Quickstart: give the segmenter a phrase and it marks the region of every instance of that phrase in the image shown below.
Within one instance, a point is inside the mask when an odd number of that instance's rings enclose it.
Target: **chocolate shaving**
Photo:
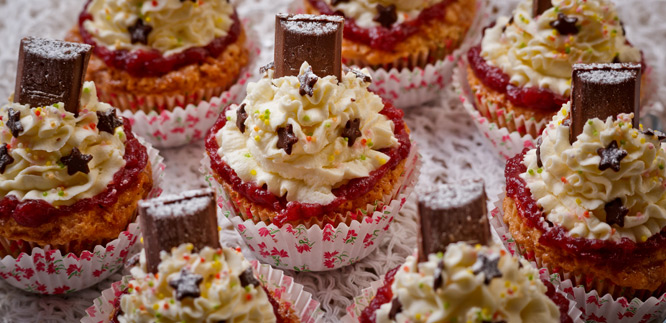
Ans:
[[[537,158],[537,166],[540,168],[544,167],[543,166],[541,158],[541,154],[540,149],[542,142],[542,137],[539,137],[537,140],[536,156]]]
[[[97,128],[101,131],[108,132],[106,133],[114,134],[116,128],[123,125],[123,121],[116,116],[116,109],[112,108],[104,112],[97,111],[96,114],[98,118]]]
[[[396,6],[392,4],[388,6],[384,6],[380,4],[376,4],[376,9],[377,13],[373,19],[373,20],[377,22],[382,26],[390,29],[393,24],[397,21],[398,17],[396,9]]]
[[[442,287],[444,282],[443,279],[442,274],[444,267],[444,263],[441,259],[438,263],[436,268],[435,268],[433,276],[434,276],[433,289],[436,290]]]
[[[484,274],[484,282],[487,286],[491,281],[491,280],[498,277],[502,277],[502,273],[498,268],[499,256],[493,259],[489,259],[486,255],[479,253],[477,257],[477,260],[473,266],[472,269],[475,275],[482,273]]]
[[[244,133],[246,129],[245,122],[248,117],[248,115],[245,109],[246,104],[244,102],[238,109],[236,115],[236,125],[241,132],[242,133]]]
[[[606,223],[612,226],[612,225],[616,224],[620,227],[624,227],[624,217],[628,214],[629,210],[623,205],[621,198],[617,198],[612,201],[608,203],[603,207],[606,213]]]
[[[402,305],[398,298],[394,298],[391,304],[391,308],[388,316],[390,320],[394,320],[396,319],[396,315],[402,312]]]
[[[93,156],[84,154],[81,153],[78,148],[74,147],[69,155],[61,158],[60,160],[63,164],[67,166],[67,173],[71,176],[79,172],[86,174],[90,172],[88,165],[88,163],[92,160]]]
[[[364,73],[361,70],[354,68],[348,70],[353,73],[356,77],[360,79],[364,82],[366,83],[370,83],[372,82],[372,78],[368,75]]]
[[[514,19],[512,15],[508,22],[504,27],[503,25],[502,32],[505,32],[508,26],[510,26],[512,23],[513,25]]]
[[[655,137],[656,136],[659,141],[662,141],[666,139],[666,134],[662,132],[657,130],[648,129],[642,132],[647,136],[651,137]]]
[[[201,294],[200,289],[200,285],[203,280],[202,275],[194,274],[185,268],[182,268],[180,272],[173,278],[169,280],[168,285],[176,290],[176,299],[181,302],[183,299],[188,297],[193,298],[198,298]]]
[[[0,149],[0,174],[4,174],[6,167],[7,166],[13,163],[14,161],[13,157],[9,154],[9,151],[8,144],[4,144]]]
[[[348,120],[342,132],[341,136],[348,139],[348,147],[353,146],[357,138],[361,137],[362,135],[360,128],[361,119],[357,118],[352,120]]]
[[[616,172],[618,172],[620,169],[621,160],[628,155],[627,151],[619,148],[617,141],[613,140],[606,148],[600,148],[596,151],[601,158],[598,168],[603,171],[610,168]]]
[[[148,36],[154,27],[144,24],[143,19],[138,19],[133,26],[130,26],[127,28],[130,34],[131,42],[132,44],[139,43],[146,45],[148,44]]]
[[[308,95],[312,97],[314,94],[314,87],[318,80],[318,76],[313,73],[311,65],[306,70],[303,74],[299,75],[298,78],[300,83],[299,94],[302,96]]]
[[[578,18],[576,17],[571,17],[567,16],[562,13],[558,13],[558,17],[557,20],[550,22],[550,26],[557,30],[561,35],[575,35],[580,31],[576,25]]]
[[[542,14],[547,10],[553,7],[551,0],[533,0],[533,17],[535,18]]]
[[[24,130],[20,121],[21,115],[20,111],[15,110],[11,108],[7,109],[8,115],[8,119],[6,122],[6,126],[8,127],[11,132],[13,137],[18,138],[20,134]]]
[[[267,70],[275,69],[275,66],[274,62],[271,62],[261,67],[260,68],[259,70],[261,74],[264,74],[269,71]]]
[[[298,139],[293,132],[293,126],[290,124],[288,124],[287,127],[281,127],[277,128],[278,138],[277,147],[283,149],[289,156],[292,151],[292,147],[298,140]]]
[[[239,276],[239,279],[242,287],[251,286],[257,287],[261,285],[259,281],[254,275],[252,268],[248,267],[247,269],[242,272]]]

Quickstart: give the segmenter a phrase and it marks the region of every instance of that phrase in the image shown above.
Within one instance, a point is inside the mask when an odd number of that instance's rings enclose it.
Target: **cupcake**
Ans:
[[[666,290],[666,257],[663,252],[666,242],[666,196],[665,147],[661,142],[666,136],[662,132],[644,129],[637,122],[639,109],[640,65],[611,65],[574,66],[572,102],[565,105],[547,126],[536,149],[525,150],[507,163],[505,173],[507,185],[503,208],[503,219],[520,252],[526,257],[572,281],[573,285],[601,295],[609,294],[614,298],[625,297],[624,304],[635,298],[644,301],[653,296],[660,297]]]
[[[85,5],[79,17],[78,23],[68,35],[68,40],[86,43],[95,47],[85,79],[96,82],[101,100],[112,104],[122,110],[152,112],[171,111],[180,106],[184,108],[189,104],[197,105],[200,101],[207,101],[229,89],[236,82],[250,58],[246,44],[246,34],[233,6],[226,0],[196,1],[162,0],[156,1],[130,1],[90,0]]]
[[[435,184],[427,187],[419,198],[420,237],[418,255],[409,256],[403,264],[387,273],[381,286],[376,291],[366,307],[358,311],[358,322],[574,322],[568,313],[572,303],[550,283],[542,278],[538,270],[525,260],[514,257],[496,245],[486,246],[490,241],[490,233],[486,216],[486,198],[482,181],[466,181],[450,185]],[[467,228],[461,232],[457,228]]]
[[[412,149],[408,130],[402,118],[403,113],[367,89],[372,79],[365,71],[353,70],[342,73],[339,58],[339,47],[333,49],[340,39],[342,19],[335,17],[302,15],[298,16],[278,15],[278,25],[275,63],[273,68],[266,68],[262,79],[248,85],[248,94],[240,105],[232,105],[226,108],[206,137],[207,160],[203,166],[210,169],[211,185],[219,186],[221,195],[230,201],[233,214],[253,223],[288,228],[302,225],[306,228],[345,225],[371,218],[376,210],[385,210],[401,192],[406,174],[412,173],[413,169],[407,162]],[[304,49],[295,57],[287,52],[292,48],[297,48],[298,44],[313,44],[326,48],[329,44],[333,50],[318,56],[307,56],[309,49]],[[317,41],[307,41],[311,34]],[[322,31],[331,32],[322,36]]]
[[[480,115],[498,126],[517,133],[521,136],[530,135],[535,138],[542,132],[546,124],[568,99],[570,95],[572,66],[577,63],[642,62],[641,51],[633,47],[626,38],[623,26],[613,3],[609,0],[562,0],[540,1],[522,0],[511,17],[501,17],[485,31],[480,45],[469,50],[467,54],[467,81],[471,89],[476,110]]]

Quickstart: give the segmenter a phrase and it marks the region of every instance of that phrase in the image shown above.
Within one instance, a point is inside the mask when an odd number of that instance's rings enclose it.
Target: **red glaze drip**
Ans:
[[[93,208],[98,205],[101,207],[109,207],[117,202],[118,196],[134,185],[135,185],[138,179],[138,174],[144,170],[148,162],[148,156],[146,148],[134,137],[129,120],[123,117],[124,123],[124,128],[127,139],[125,146],[125,153],[124,158],[126,165],[114,174],[113,180],[104,191],[90,198],[82,199],[69,206],[61,206],[57,208],[46,202],[47,201],[29,199],[19,202],[17,198],[12,195],[6,196],[0,200],[0,218],[11,217],[20,225],[28,227],[37,227],[59,216],[66,216],[69,214]]]
[[[524,151],[508,161],[505,170],[507,196],[515,201],[518,213],[527,225],[542,232],[539,243],[545,246],[562,249],[569,253],[578,255],[592,260],[615,265],[620,268],[627,264],[635,262],[637,258],[648,257],[658,250],[666,248],[666,229],[651,237],[645,242],[637,243],[627,238],[623,238],[618,242],[605,240],[578,238],[571,237],[564,228],[546,221],[543,212],[538,206],[524,180],[519,176],[528,169],[522,162],[526,153],[530,150],[527,147]]]
[[[232,168],[222,161],[217,152],[219,148],[215,135],[226,123],[225,113],[231,106],[227,106],[219,116],[216,122],[207,134],[205,144],[207,152],[211,160],[211,168],[238,192],[251,201],[269,208],[280,214],[273,219],[273,223],[279,227],[287,222],[325,215],[335,209],[346,201],[351,200],[368,192],[384,175],[395,167],[408,156],[411,146],[408,133],[402,118],[404,114],[403,110],[396,109],[391,103],[384,101],[385,108],[380,112],[394,122],[395,128],[394,133],[399,143],[397,148],[380,150],[391,158],[386,163],[371,173],[367,177],[352,179],[348,183],[333,190],[336,199],[328,205],[293,202],[287,202],[285,197],[279,197],[272,194],[268,190],[258,186],[252,182],[243,182]]]
[[[369,28],[363,28],[357,25],[354,19],[345,17],[344,33],[344,37],[349,40],[367,45],[375,49],[390,51],[394,50],[397,45],[414,34],[418,33],[422,25],[432,20],[440,20],[445,17],[447,7],[453,0],[444,0],[444,1],[423,10],[417,18],[398,24],[394,24],[390,29],[380,26]],[[308,0],[310,5],[322,14],[327,15],[334,15],[345,16],[341,11],[337,11],[332,8],[323,0]]]
[[[86,10],[91,0],[89,0],[80,14],[79,19],[79,31],[85,43],[93,46],[95,55],[102,59],[107,65],[118,69],[127,71],[131,75],[137,77],[143,77],[160,76],[188,65],[204,63],[208,57],[218,57],[228,46],[236,41],[241,33],[241,24],[235,11],[232,17],[234,22],[230,28],[227,35],[213,39],[209,44],[203,47],[193,47],[181,52],[165,57],[157,49],[145,50],[141,49],[132,51],[126,50],[112,50],[102,45],[98,45],[91,34],[83,27],[85,21],[93,19],[92,15]]]
[[[367,307],[363,310],[359,319],[359,323],[372,323],[376,322],[376,311],[384,304],[391,302],[393,297],[391,286],[394,280],[395,275],[401,266],[399,266],[387,272],[384,279],[384,285],[378,289],[375,296]]]

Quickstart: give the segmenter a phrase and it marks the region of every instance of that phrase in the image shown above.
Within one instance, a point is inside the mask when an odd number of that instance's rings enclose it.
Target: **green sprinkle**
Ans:
[[[245,290],[246,292],[250,292],[252,289],[251,285],[247,285],[246,287],[245,285]]]
[[[230,121],[231,119],[230,115],[229,117],[228,115],[226,118],[227,121]]]
[[[84,94],[85,93],[86,94],[90,93],[90,88],[86,87],[83,89]]]
[[[44,192],[41,194],[45,197],[48,196],[48,192]]]
[[[60,191],[59,190],[58,195],[62,197],[63,195],[64,197],[64,191]]]
[[[421,289],[425,286],[424,285],[423,283],[419,283],[419,289]]]
[[[442,259],[444,257],[444,253],[440,251],[441,252],[439,252],[436,254],[439,259]]]
[[[565,53],[568,54],[570,54],[571,50],[570,47],[566,47],[565,49]]]
[[[150,287],[153,287],[154,285],[152,281],[149,281],[148,284]]]
[[[246,153],[245,152],[244,157],[249,158],[251,158],[251,154],[250,153]]]
[[[171,299],[169,300],[170,304],[174,304],[175,302],[175,300],[173,299]]]
[[[364,161],[365,159],[366,161],[366,156],[362,154],[360,157],[360,159]]]
[[[325,125],[325,127],[330,128],[331,127],[331,123],[329,122],[328,121]]]
[[[57,161],[56,163],[61,169],[65,167],[65,166],[61,161]]]
[[[592,120],[588,120],[588,125],[592,126],[593,125],[593,121]]]
[[[306,114],[303,118],[303,120],[307,122],[308,121],[310,121],[310,117],[307,115]]]
[[[665,165],[661,164],[658,166],[660,170],[663,170],[664,168],[664,166]]]
[[[621,145],[625,145],[626,143],[626,141],[625,140],[621,140],[620,143]]]
[[[583,171],[581,170],[579,170],[577,171],[579,175],[582,175],[583,173]]]
[[[528,172],[530,175],[534,175],[534,170],[533,169],[529,169]]]
[[[267,109],[265,110],[265,114],[270,115],[270,111],[271,110]]]
[[[534,275],[530,274],[529,273],[528,278],[530,281],[533,280],[533,276]]]
[[[538,168],[537,171],[537,173],[541,174],[543,170],[542,168]]]

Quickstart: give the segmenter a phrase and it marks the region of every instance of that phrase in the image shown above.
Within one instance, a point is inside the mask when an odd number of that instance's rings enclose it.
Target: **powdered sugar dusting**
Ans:
[[[484,194],[484,182],[480,179],[466,179],[453,184],[434,183],[428,185],[424,185],[420,191],[419,201],[425,204],[429,209],[446,209],[457,208],[473,202],[477,200]]]
[[[214,192],[210,189],[206,189],[204,190],[193,190],[184,192],[180,194],[163,195],[161,197],[150,200],[140,202],[138,207],[145,209],[146,214],[157,217],[184,216],[195,214],[206,210],[210,205],[214,205]]]
[[[58,40],[32,37],[27,37],[24,44],[25,50],[37,54],[42,57],[51,59],[66,60],[75,58],[91,50],[92,46],[85,44],[71,43]]]
[[[629,82],[629,81],[638,79],[641,67],[639,64],[623,63],[616,63],[612,64],[576,64],[573,66],[576,76],[587,83],[616,85]]]
[[[282,22],[285,29],[295,33],[321,35],[323,35],[337,32],[344,22],[344,18],[337,16],[321,16],[301,14],[296,15],[278,14],[278,17],[287,20]]]

